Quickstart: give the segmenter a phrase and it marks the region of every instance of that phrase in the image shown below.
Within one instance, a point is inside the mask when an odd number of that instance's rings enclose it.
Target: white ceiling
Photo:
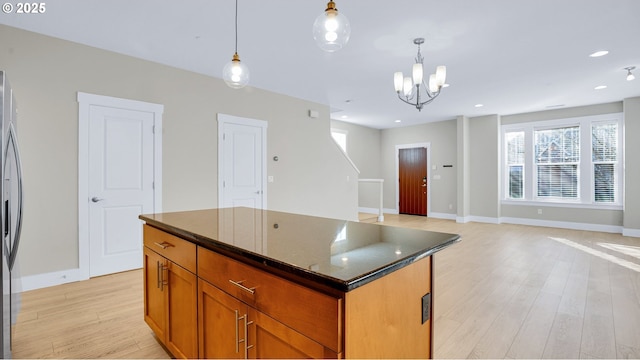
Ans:
[[[351,38],[346,47],[336,53],[326,53],[316,47],[310,30],[314,20],[326,7],[326,0],[239,0],[239,54],[252,73],[249,85],[329,105],[332,110],[332,118],[376,128],[390,128],[455,118],[459,115],[510,114],[615,101],[640,95],[640,78],[626,82],[624,67],[637,65],[636,75],[640,77],[640,0],[630,0],[336,0],[337,9],[349,18],[352,29]],[[0,23],[221,78],[222,67],[231,59],[234,49],[234,0],[56,0],[47,2],[45,14],[0,14]],[[422,50],[427,69],[443,64],[447,66],[447,81],[450,85],[435,101],[420,112],[398,100],[393,88],[393,72],[409,72],[417,50],[412,40],[417,37],[427,38]],[[610,51],[608,56],[593,59],[587,55],[602,49]],[[597,85],[607,85],[605,90],[593,90]]]

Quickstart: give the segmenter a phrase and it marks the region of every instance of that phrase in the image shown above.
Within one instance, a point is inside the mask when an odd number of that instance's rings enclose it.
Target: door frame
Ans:
[[[395,145],[395,188],[396,192],[395,207],[396,214],[399,214],[399,203],[400,201],[399,186],[398,186],[400,177],[399,160],[399,153],[401,149],[423,148],[427,148],[427,161],[426,166],[428,179],[427,180],[427,216],[430,216],[431,211],[431,179],[430,175],[431,163],[431,142],[425,142],[423,143],[418,143]]]
[[[154,130],[153,135],[154,167],[154,198],[153,213],[162,212],[162,116],[165,105],[86,93],[78,92],[77,99],[79,107],[78,118],[78,237],[78,260],[80,276],[84,279],[90,278],[90,262],[89,193],[89,132],[90,110],[91,106],[100,106],[137,111],[149,112],[154,114]]]
[[[262,157],[261,161],[262,173],[262,209],[266,209],[267,199],[267,134],[268,122],[264,120],[260,120],[242,117],[240,117],[219,113],[217,114],[218,128],[218,208],[224,208],[224,189],[223,185],[224,177],[223,168],[222,164],[224,163],[224,145],[223,141],[224,129],[224,124],[230,124],[243,125],[261,128],[262,144]]]

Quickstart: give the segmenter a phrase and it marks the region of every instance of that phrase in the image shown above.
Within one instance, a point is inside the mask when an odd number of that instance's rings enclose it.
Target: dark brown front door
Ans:
[[[399,149],[399,213],[404,214],[420,215],[427,216],[427,148],[411,148],[409,149]]]

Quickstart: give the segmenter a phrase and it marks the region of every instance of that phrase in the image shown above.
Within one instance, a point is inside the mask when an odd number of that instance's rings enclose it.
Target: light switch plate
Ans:
[[[431,295],[432,294],[428,293],[422,297],[422,324],[426,323],[430,318],[431,306]]]

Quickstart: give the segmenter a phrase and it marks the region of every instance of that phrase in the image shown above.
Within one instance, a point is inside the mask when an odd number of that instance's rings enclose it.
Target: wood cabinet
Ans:
[[[432,256],[425,256],[347,291],[330,289],[277,272],[258,262],[243,262],[152,227],[144,225],[144,247],[145,320],[172,355],[178,358],[427,358],[434,356],[432,350],[433,310],[431,305],[433,260]]]
[[[197,319],[197,278],[195,274],[195,245],[145,225],[144,230],[144,305],[145,321],[174,356],[181,358],[198,358]],[[170,260],[188,259],[179,263]],[[187,270],[183,266],[190,267],[192,271]]]

